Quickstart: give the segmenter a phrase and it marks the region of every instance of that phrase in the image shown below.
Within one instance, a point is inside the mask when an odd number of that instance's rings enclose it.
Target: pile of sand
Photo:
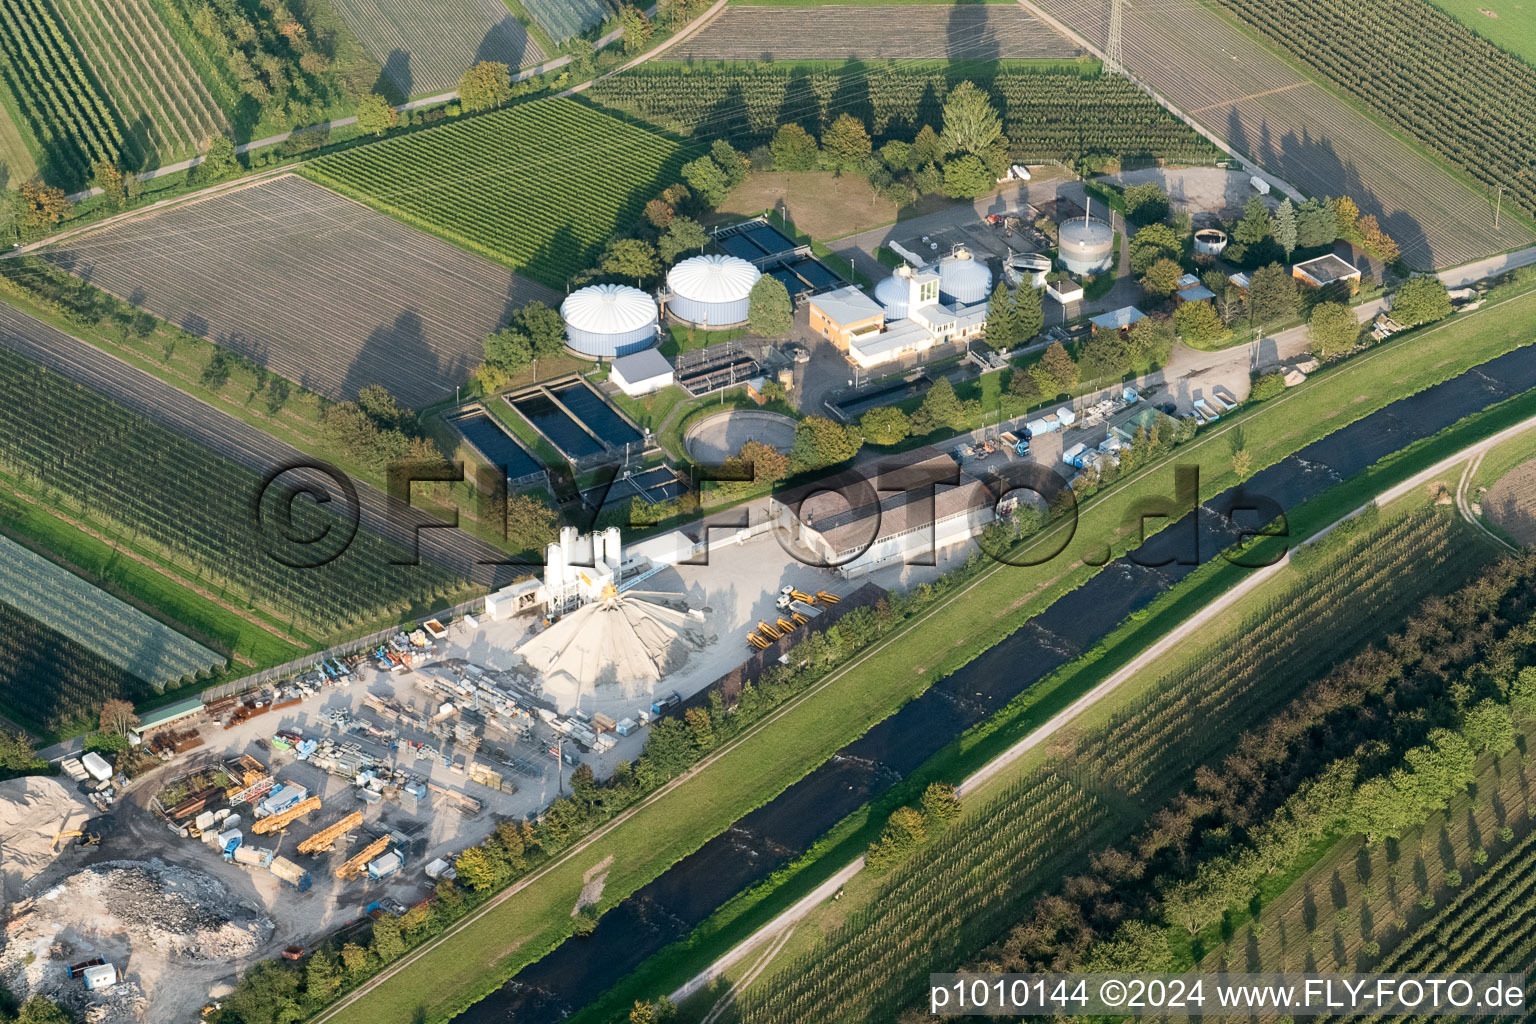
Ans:
[[[0,895],[8,905],[20,898],[25,884],[35,877],[54,859],[53,840],[59,832],[78,828],[95,813],[92,807],[58,780],[47,777],[29,777],[0,782]],[[64,848],[68,841],[61,839],[60,848]]]

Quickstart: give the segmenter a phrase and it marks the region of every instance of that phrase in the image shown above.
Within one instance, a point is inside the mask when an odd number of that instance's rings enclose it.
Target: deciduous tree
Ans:
[[[1184,270],[1179,263],[1166,257],[1161,257],[1150,265],[1141,276],[1141,286],[1148,295],[1165,299],[1177,289]]]
[[[748,325],[752,333],[769,338],[781,337],[789,333],[794,323],[794,311],[793,304],[783,283],[770,275],[764,274],[754,284],[749,294]]]
[[[871,143],[866,127],[862,121],[844,112],[823,133],[821,147],[826,159],[837,169],[856,169],[871,156]]]
[[[480,61],[473,65],[462,74],[459,84],[459,102],[465,111],[478,111],[492,109],[509,101],[513,96],[510,84],[510,70],[507,64],[494,61]]]
[[[1392,298],[1391,315],[1394,321],[1408,327],[1441,320],[1452,313],[1452,304],[1445,285],[1436,277],[1425,276],[1412,279],[1400,287]]]
[[[775,170],[797,172],[814,170],[818,166],[820,153],[816,140],[798,123],[791,122],[781,126],[776,133],[770,146]]]
[[[862,443],[862,436],[856,426],[838,424],[825,417],[812,415],[802,419],[797,425],[792,460],[800,467],[806,469],[817,469],[845,461],[856,455]]]
[[[602,256],[599,268],[604,275],[635,280],[637,286],[659,275],[660,265],[655,247],[645,240],[630,238],[618,238],[609,242]]]
[[[1229,333],[1226,326],[1208,301],[1202,300],[1194,302],[1184,302],[1174,313],[1173,320],[1179,334],[1185,341],[1196,344],[1207,344],[1221,339]]]
[[[911,434],[911,418],[902,410],[893,406],[884,406],[872,409],[864,414],[860,421],[860,427],[866,439],[871,443],[883,446],[896,445]]]
[[[359,101],[357,112],[357,125],[360,131],[377,136],[382,136],[399,124],[399,113],[385,96],[374,93],[370,93]]]
[[[1334,302],[1322,302],[1314,308],[1308,324],[1308,335],[1311,351],[1320,357],[1329,358],[1352,351],[1357,345],[1361,329],[1360,324],[1353,309],[1345,304]]]
[[[1299,295],[1295,278],[1284,268],[1275,262],[1257,269],[1251,274],[1247,297],[1247,303],[1250,319],[1256,324],[1273,323],[1295,316],[1299,307]]]
[[[658,254],[665,263],[670,264],[674,262],[685,253],[694,250],[701,250],[708,244],[708,234],[697,221],[686,217],[675,217],[669,221],[658,242]]]
[[[1138,229],[1129,241],[1129,255],[1132,272],[1141,275],[1157,260],[1165,258],[1176,260],[1182,255],[1182,241],[1172,228],[1160,223],[1153,223]]]
[[[130,730],[139,722],[132,703],[122,699],[114,698],[105,701],[102,705],[99,717],[99,726],[101,731],[118,736],[127,736]]]

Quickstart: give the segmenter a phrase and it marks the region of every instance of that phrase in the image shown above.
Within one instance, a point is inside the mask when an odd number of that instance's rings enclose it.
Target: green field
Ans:
[[[135,147],[144,152],[156,152],[160,163],[176,162],[204,150],[210,139],[228,128],[225,118],[148,0],[52,0],[95,78],[100,82],[123,117]]]
[[[1024,620],[1098,571],[1074,560],[1077,553],[1122,553],[1137,540],[1125,526],[1126,511],[1153,496],[1172,493],[1172,468],[1164,462],[1106,489],[1083,506],[1069,555],[1035,567],[987,571],[707,759],[694,773],[676,780],[597,832],[587,842],[519,882],[504,899],[422,949],[375,988],[319,1019],[374,1024],[443,1019],[480,998],[570,934],[570,913],[587,869],[610,853],[615,857],[601,905],[608,909],[750,810],[764,803],[930,685],[1014,631]],[[1247,413],[1238,414],[1179,449],[1179,462],[1200,464],[1203,495],[1214,494],[1237,481],[1230,468],[1230,432],[1241,425],[1257,470],[1387,404],[1526,342],[1536,294],[1524,294],[1368,352]],[[1061,527],[1042,533],[1034,549],[1048,552],[1061,542]]]
[[[590,266],[609,237],[635,222],[645,203],[679,179],[680,168],[691,155],[685,145],[661,132],[624,121],[575,100],[545,99],[321,158],[305,167],[307,176],[403,220],[503,262],[552,287],[564,288],[571,275]]]
[[[820,135],[841,112],[860,118],[875,138],[913,139],[922,125],[942,126],[942,99],[959,81],[970,80],[990,92],[1016,155],[1033,162],[1099,157],[1130,157],[1194,163],[1209,162],[1215,151],[1205,140],[1123,77],[1103,74],[1096,62],[1063,60],[937,61],[648,63],[626,73],[596,82],[588,94],[595,100],[683,134],[728,138],[740,148],[770,140],[789,112],[809,132]]]
[[[1536,4],[1529,0],[1432,0],[1435,6],[1445,11],[1472,30],[1495,44],[1518,55],[1529,63],[1536,64]]]
[[[73,190],[89,180],[91,162],[102,160],[116,164],[124,158],[133,166],[145,155],[130,139],[124,140],[119,117],[97,87],[65,31],[44,0],[3,0],[0,4],[0,74],[28,130],[41,150],[38,168],[45,181]]]

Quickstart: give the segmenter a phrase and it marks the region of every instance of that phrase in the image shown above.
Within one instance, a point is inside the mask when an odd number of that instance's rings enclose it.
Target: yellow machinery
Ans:
[[[339,838],[362,824],[363,816],[360,811],[354,811],[333,824],[309,836],[298,845],[297,851],[302,854],[313,854],[328,851]]]
[[[390,839],[386,835],[375,840],[362,850],[349,859],[336,870],[335,875],[338,879],[348,880],[362,873],[368,863],[381,854],[389,847]]]
[[[288,825],[297,819],[321,807],[321,798],[311,796],[286,810],[255,821],[250,830],[255,834],[284,831]]]
[[[760,650],[769,648],[771,645],[770,641],[765,640],[754,631],[748,634],[747,639],[751,645]]]
[[[777,619],[776,626],[782,633],[787,634],[794,632],[796,625],[782,617]]]
[[[782,637],[782,632],[765,622],[761,621],[757,624],[758,631],[765,636],[771,639],[776,640]]]
[[[796,627],[805,625],[810,621],[808,617],[799,612],[793,612],[792,619]]]
[[[837,597],[824,590],[819,590],[815,597],[826,604],[830,605],[840,603],[840,598]]]
[[[79,837],[81,846],[92,846],[100,843],[101,837],[99,833],[93,832],[86,832],[79,829],[58,832],[55,836],[52,843],[52,851],[57,851],[61,840],[74,837]]]
[[[814,603],[816,599],[812,596],[797,590],[791,590],[789,596],[794,600],[809,605]]]

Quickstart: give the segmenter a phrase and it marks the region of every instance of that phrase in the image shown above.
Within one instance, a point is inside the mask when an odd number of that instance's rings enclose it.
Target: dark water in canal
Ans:
[[[665,946],[683,938],[727,900],[797,856],[837,822],[899,781],[955,738],[1109,633],[1124,619],[1195,568],[1190,539],[1198,533],[1198,560],[1210,559],[1267,516],[1230,519],[1237,498],[1231,490],[1213,498],[1188,518],[1167,528],[1022,625],[1013,634],[932,687],[759,810],[753,812],[604,915],[590,938],[569,940],[456,1019],[461,1024],[540,1024],[557,1021],[587,1004]],[[1293,508],[1386,456],[1496,402],[1536,386],[1536,346],[1526,346],[1382,410],[1312,444],[1247,481],[1244,490]]]

